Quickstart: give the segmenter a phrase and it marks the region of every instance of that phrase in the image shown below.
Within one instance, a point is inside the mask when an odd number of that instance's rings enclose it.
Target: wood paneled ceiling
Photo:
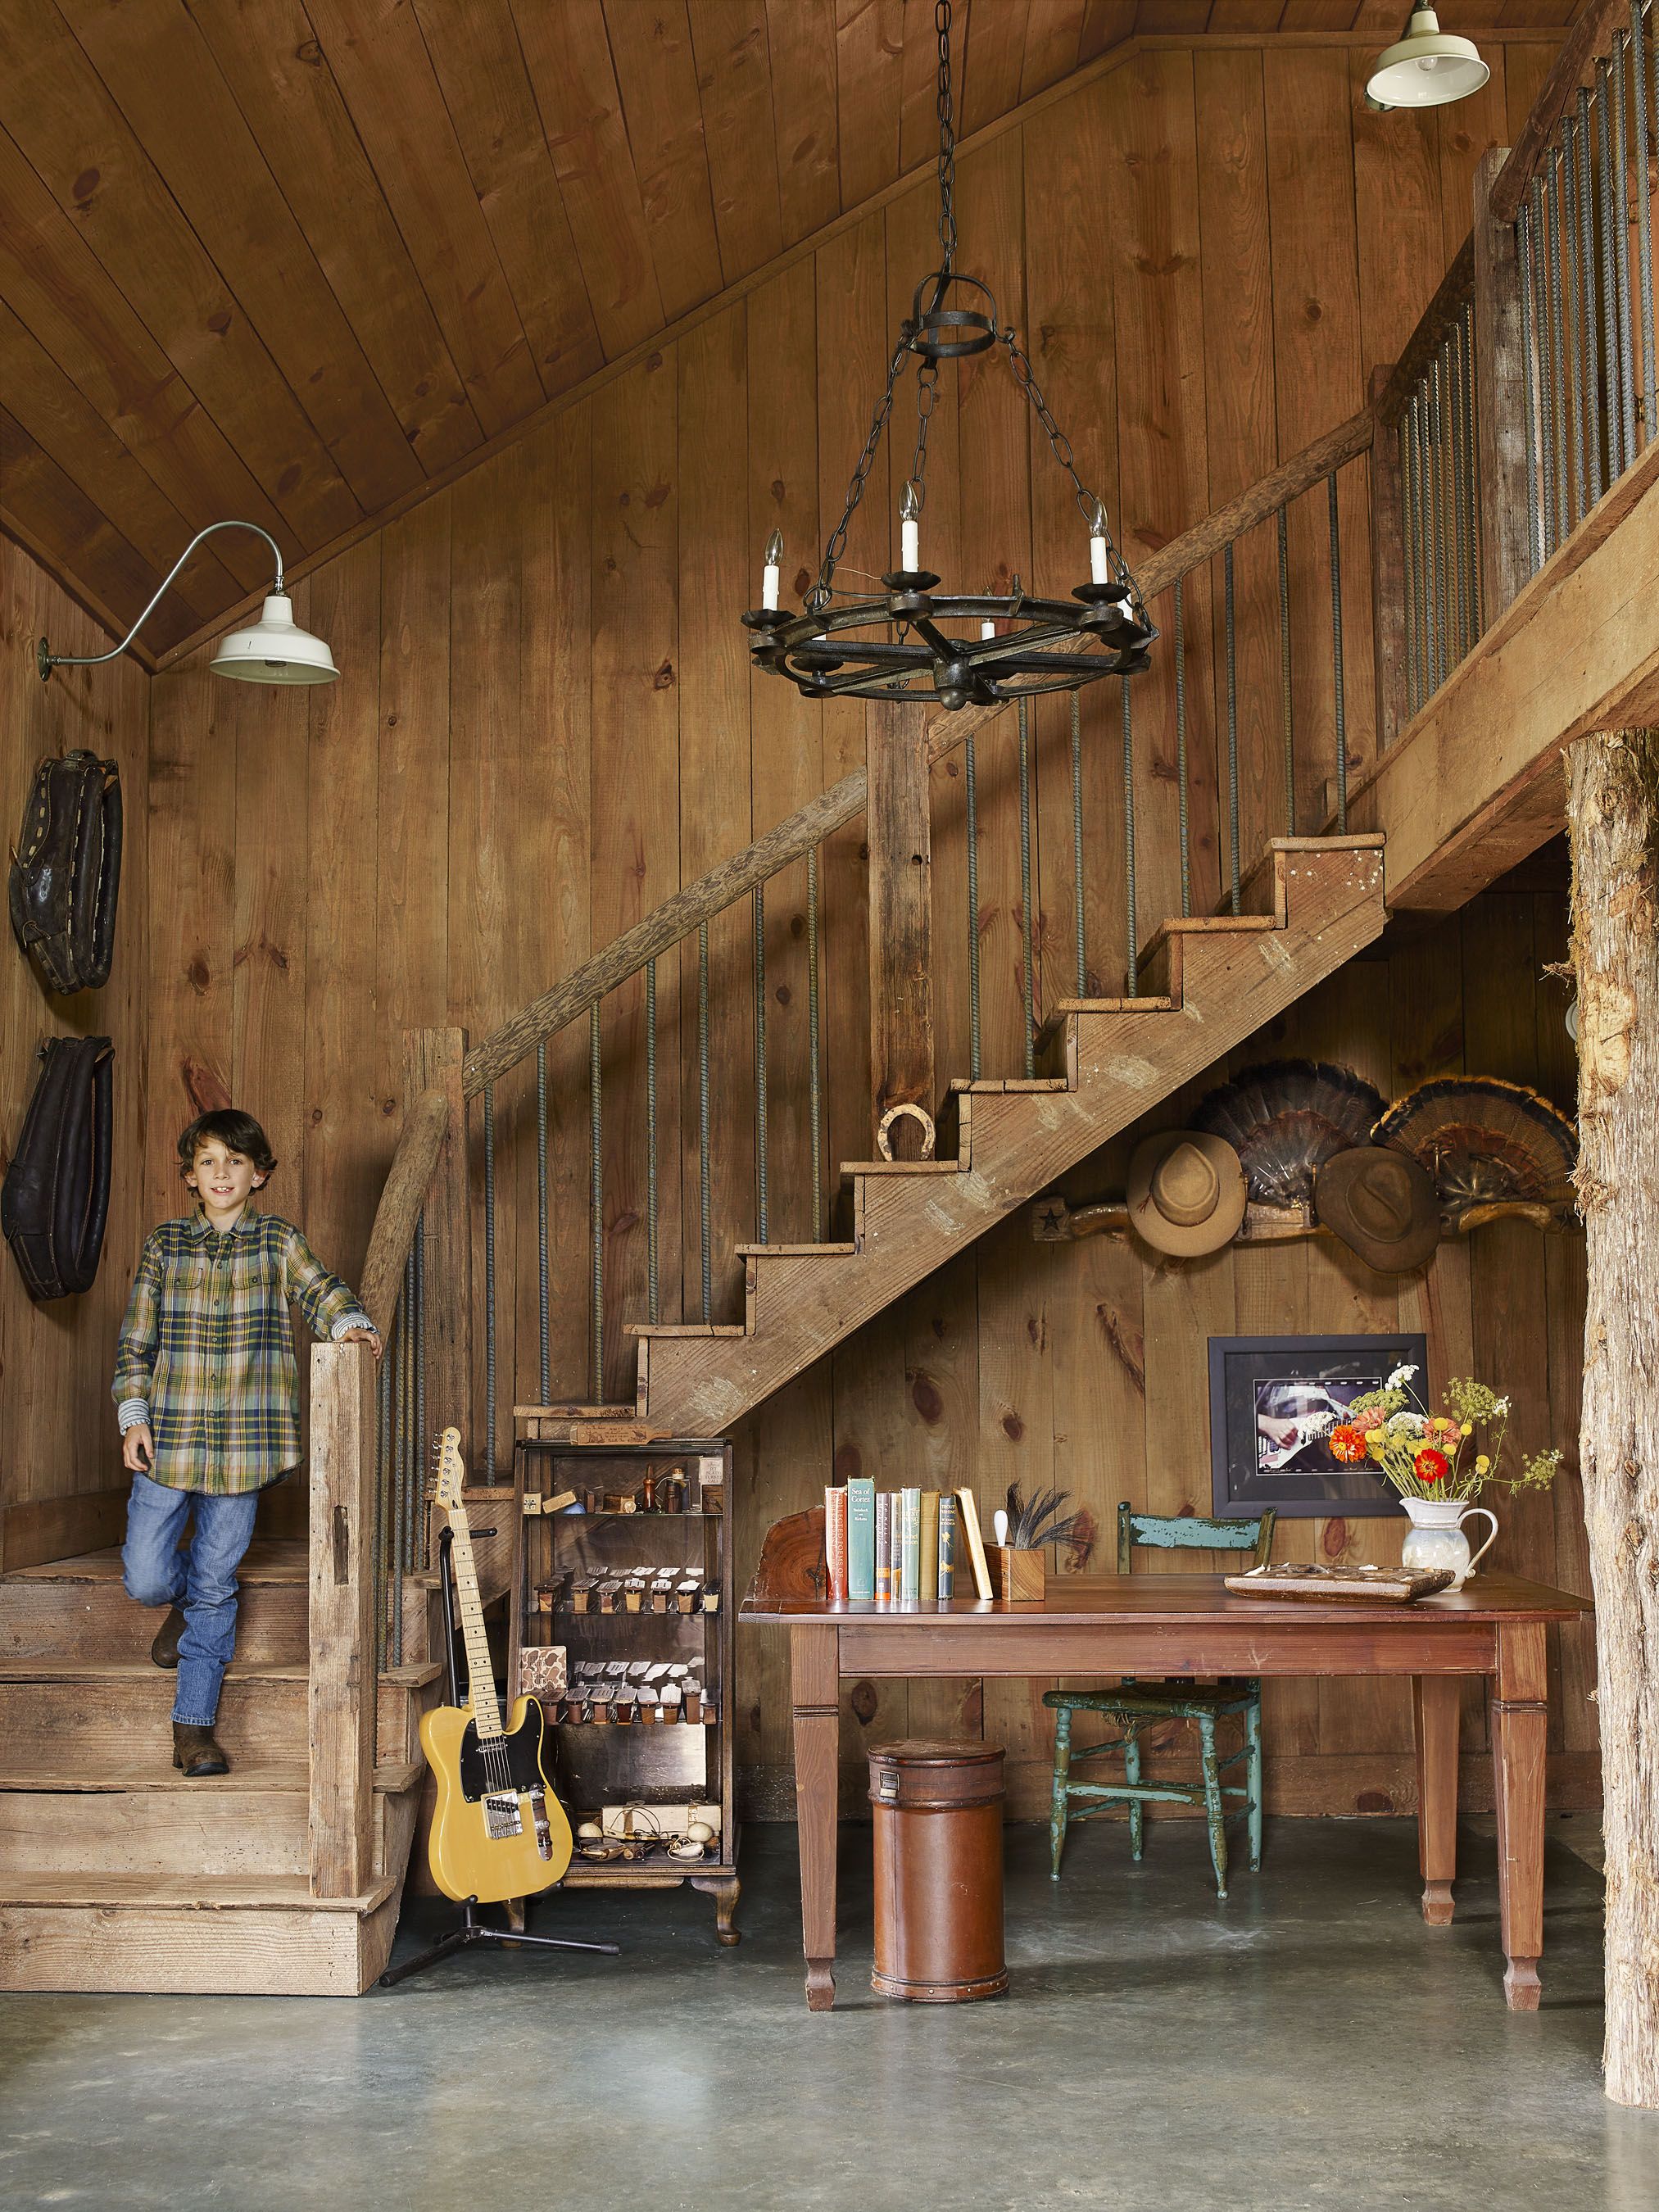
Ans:
[[[262,523],[295,562],[410,499],[578,384],[930,159],[936,137],[933,0],[0,0],[0,523],[100,617],[125,629],[195,529],[230,514]],[[1366,28],[1394,35],[1406,0],[957,0],[959,128],[975,131],[1133,35]],[[149,651],[164,653],[267,580],[266,553],[251,536],[227,532],[200,551],[146,628]],[[1461,0],[1448,22],[1544,29],[1568,20],[1574,0]]]

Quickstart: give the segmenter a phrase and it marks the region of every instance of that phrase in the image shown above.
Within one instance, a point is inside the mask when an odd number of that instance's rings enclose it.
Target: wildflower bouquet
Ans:
[[[1559,1469],[1562,1454],[1553,1448],[1524,1457],[1513,1474],[1501,1473],[1510,1411],[1510,1400],[1472,1378],[1454,1378],[1448,1382],[1443,1409],[1431,1412],[1412,1384],[1415,1366],[1401,1366],[1390,1374],[1384,1387],[1357,1396],[1342,1419],[1331,1418],[1327,1435],[1333,1455],[1342,1464],[1356,1465],[1369,1460],[1402,1496],[1437,1502],[1472,1501],[1489,1482],[1514,1490],[1547,1487]]]

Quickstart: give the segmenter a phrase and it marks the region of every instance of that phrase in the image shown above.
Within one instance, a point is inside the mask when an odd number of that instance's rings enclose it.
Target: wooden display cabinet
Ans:
[[[718,1941],[731,1945],[740,1940],[733,1919],[739,1893],[732,1720],[733,1595],[727,1510],[732,1451],[725,1440],[660,1442],[647,1446],[577,1447],[520,1437],[514,1449],[515,1568],[509,1613],[509,1686],[519,1694],[520,1650],[531,1646],[563,1645],[571,1688],[581,1661],[677,1665],[695,1669],[706,1693],[704,1718],[668,1720],[562,1718],[549,1727],[555,1787],[574,1829],[611,1807],[660,1805],[718,1805],[720,1833],[707,1858],[690,1863],[648,1844],[642,1856],[599,1862],[573,1856],[565,1887],[647,1888],[690,1886],[714,1898]],[[676,1594],[654,1610],[648,1585],[629,1609],[626,1577],[639,1569],[673,1570],[676,1586],[700,1575],[702,1596],[683,1612]],[[685,1475],[684,1510],[619,1511],[611,1501],[642,1496],[678,1470]],[[588,1580],[623,1584],[612,1610],[588,1610],[595,1594],[580,1588]],[[567,1491],[597,1510],[546,1512],[538,1507]]]

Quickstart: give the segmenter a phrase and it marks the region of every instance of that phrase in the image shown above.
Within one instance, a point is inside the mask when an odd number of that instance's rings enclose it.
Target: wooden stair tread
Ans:
[[[814,1243],[739,1243],[733,1248],[736,1255],[742,1258],[764,1256],[797,1258],[817,1256],[843,1256],[855,1253],[860,1248],[851,1241]]]
[[[1179,1011],[1179,1002],[1171,996],[1163,995],[1146,997],[1113,997],[1093,999],[1063,998],[1055,1002],[1052,1012],[1043,1025],[1043,1034],[1047,1034],[1063,1018],[1071,1015],[1133,1013],[1151,1013]]]
[[[326,1898],[313,1895],[305,1875],[113,1875],[100,1871],[36,1874],[9,1871],[0,1877],[0,1896],[8,1906],[141,1907],[213,1912],[234,1908],[364,1914],[375,1909],[401,1883],[402,1875],[378,1876],[368,1889],[354,1896]]]
[[[385,1667],[380,1669],[379,1678],[381,1682],[410,1689],[423,1687],[436,1679],[443,1670],[441,1660],[434,1659],[428,1662],[412,1662],[395,1667]]]
[[[1070,1087],[1065,1077],[1044,1077],[1041,1078],[994,1079],[951,1079],[948,1090],[951,1095],[1028,1095],[1064,1092]]]
[[[911,1160],[842,1162],[839,1172],[843,1183],[860,1176],[882,1176],[958,1174],[963,1171],[963,1164],[957,1158]]]
[[[588,1422],[625,1420],[631,1422],[637,1420],[636,1408],[631,1404],[605,1405],[551,1403],[544,1405],[515,1404],[513,1409],[514,1418]]]
[[[1386,842],[1385,832],[1376,831],[1321,836],[1273,837],[1268,840],[1268,851],[1291,853],[1321,853],[1336,850],[1382,850]]]
[[[629,1323],[625,1326],[624,1334],[636,1338],[704,1339],[742,1337],[746,1332],[741,1324],[672,1324]],[[631,1418],[638,1419],[636,1411]]]
[[[255,1539],[237,1572],[241,1584],[307,1584],[309,1572],[307,1543],[300,1539]],[[120,1548],[112,1547],[87,1553],[9,1571],[0,1577],[0,1589],[7,1584],[66,1582],[119,1582],[122,1571]]]
[[[158,1668],[148,1657],[82,1660],[37,1656],[31,1657],[0,1657],[0,1682],[75,1683],[108,1680],[123,1684],[148,1680],[162,1688],[172,1677],[173,1670]],[[308,1664],[232,1661],[227,1671],[228,1680],[307,1682],[309,1677]]]

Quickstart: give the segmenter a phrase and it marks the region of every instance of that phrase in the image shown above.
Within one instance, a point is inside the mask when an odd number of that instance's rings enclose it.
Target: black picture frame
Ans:
[[[1414,1367],[1413,1384],[1421,1392],[1426,1382],[1426,1337],[1419,1332],[1389,1334],[1212,1337],[1208,1340],[1212,1511],[1217,1518],[1250,1518],[1271,1504],[1280,1517],[1371,1517],[1401,1514],[1400,1497],[1371,1462],[1345,1468],[1316,1443],[1295,1443],[1295,1423],[1299,1412],[1322,1410],[1381,1384],[1399,1366]]]

